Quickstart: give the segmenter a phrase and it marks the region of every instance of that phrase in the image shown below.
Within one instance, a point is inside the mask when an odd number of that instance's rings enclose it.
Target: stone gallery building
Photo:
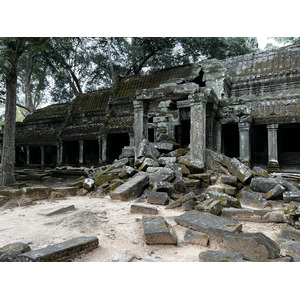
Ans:
[[[143,139],[147,139],[151,142],[170,140],[175,141],[182,147],[189,145],[191,158],[200,165],[204,165],[206,147],[231,157],[239,157],[247,165],[263,165],[274,171],[286,167],[300,167],[300,143],[297,139],[300,135],[300,46],[288,46],[276,50],[262,51],[223,60],[209,59],[197,63],[173,67],[149,74],[120,78],[113,87],[79,95],[69,103],[57,104],[40,109],[27,116],[22,123],[17,123],[16,134],[16,166],[27,166],[86,165],[88,166],[111,162],[120,155],[124,146],[130,146],[135,150]]]

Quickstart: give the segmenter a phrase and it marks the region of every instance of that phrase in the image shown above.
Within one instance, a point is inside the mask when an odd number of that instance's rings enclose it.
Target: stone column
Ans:
[[[217,120],[214,120],[214,128],[213,133],[214,131],[213,138],[213,150],[216,152],[221,153],[222,141],[222,127],[221,123]]]
[[[239,136],[239,155],[243,163],[249,166],[250,168],[251,154],[250,134],[250,130],[251,124],[248,122],[240,122],[239,124],[238,122]]]
[[[84,145],[84,141],[79,141],[79,165],[83,165],[83,157]]]
[[[148,103],[144,101],[133,100],[134,110],[134,137],[135,149],[135,153],[137,153],[137,150],[140,144],[143,139],[148,139],[148,119],[147,115],[148,109]]]
[[[61,140],[57,145],[57,165],[60,166],[62,165],[63,155],[63,143]]]
[[[269,171],[274,171],[279,170],[278,156],[277,141],[277,136],[278,124],[268,124],[270,125],[266,125],[268,134],[268,166],[267,166]]]
[[[26,146],[26,165],[29,165],[30,163],[30,146]]]
[[[134,133],[130,133],[132,132],[128,133],[129,137],[129,142],[130,140],[129,146],[134,146]]]
[[[214,129],[216,113],[216,109],[217,109],[216,105],[212,105],[211,107],[210,105],[210,109],[208,112],[209,115],[207,115],[206,120],[206,144],[207,148],[213,150],[214,146],[214,138],[213,133],[214,135]]]
[[[102,140],[101,136],[98,136],[98,140],[99,150],[99,157],[98,155],[99,159],[98,157],[99,163],[100,165],[102,162]]]
[[[40,146],[41,156],[41,168],[44,168],[45,164],[45,155],[44,146]]]
[[[107,160],[107,134],[103,134],[102,137],[102,162],[106,162]]]
[[[207,100],[206,100],[204,95],[200,94],[193,94],[189,96],[190,102],[191,117],[190,122],[191,122],[190,139],[190,147],[191,159],[198,163],[201,167],[205,165],[206,140],[206,104]]]

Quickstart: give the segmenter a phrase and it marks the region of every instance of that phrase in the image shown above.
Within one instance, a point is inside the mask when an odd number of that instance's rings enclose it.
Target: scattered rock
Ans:
[[[61,205],[63,206],[58,206],[47,210],[41,211],[39,214],[47,216],[51,216],[53,215],[60,214],[75,210],[75,206],[73,205]]]
[[[176,245],[178,240],[175,232],[173,228],[167,223],[163,217],[159,216],[151,217],[153,216],[143,216],[142,219],[143,226],[144,232],[144,236],[146,244],[150,245],[153,244],[172,244]]]
[[[4,246],[0,248],[0,262],[10,262],[15,261],[16,258],[19,254],[31,251],[31,249],[29,245],[24,243],[18,242],[10,244]]]
[[[199,261],[202,262],[243,262],[243,256],[241,253],[235,252],[230,252],[211,250],[207,250],[202,252],[199,254]]]
[[[242,230],[242,226],[240,223],[217,216],[195,211],[191,211],[183,214],[174,218],[175,222],[180,225],[188,228],[194,230],[206,233],[210,235],[214,233],[226,231],[231,232],[239,232]]]
[[[300,202],[300,191],[288,191],[283,193],[283,201],[286,203],[288,203],[292,201],[299,202]]]
[[[277,185],[272,189],[266,193],[265,198],[268,200],[272,199],[276,199],[278,197],[282,196],[283,192],[287,189],[281,185],[279,184]]]
[[[292,230],[284,229],[282,229],[278,237],[282,239],[291,240],[291,241],[300,242],[300,232]]]
[[[156,207],[152,207],[139,204],[132,204],[130,210],[131,214],[132,213],[149,214],[154,215],[158,214],[158,209]]]
[[[187,230],[184,236],[184,241],[189,244],[191,244],[203,246],[205,247],[208,246],[209,238],[208,234],[195,231],[191,230]]]
[[[86,191],[91,191],[93,189],[94,185],[94,180],[91,178],[87,178],[85,179],[84,180],[83,185],[83,189],[88,190]]]
[[[214,215],[219,215],[222,211],[223,207],[220,201],[218,200],[206,200],[195,206],[195,210],[206,212],[208,212]]]
[[[155,192],[151,191],[147,193],[147,202],[151,204],[161,205],[165,205],[168,204],[169,200],[169,196],[168,193],[164,192]]]
[[[144,172],[140,172],[126,182],[118,187],[112,192],[110,193],[110,197],[113,199],[122,200],[126,200],[133,199],[138,197],[143,193],[144,189],[149,183],[149,175]]]
[[[98,247],[99,241],[97,237],[78,237],[73,239],[37,250],[28,252],[23,254],[19,254],[17,257],[17,262],[57,262],[70,261],[79,255],[89,252]]]
[[[222,183],[230,185],[236,187],[237,185],[237,177],[229,175],[222,175],[220,178],[220,179]]]
[[[267,193],[272,189],[279,184],[286,188],[287,190],[292,192],[293,191],[298,192],[298,189],[291,183],[281,178],[271,178],[257,177],[253,177],[250,184],[250,190],[263,193]]]

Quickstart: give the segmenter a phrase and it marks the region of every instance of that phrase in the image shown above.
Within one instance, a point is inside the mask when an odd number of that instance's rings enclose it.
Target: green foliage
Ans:
[[[293,44],[293,45],[298,44],[300,44],[300,37],[274,37],[273,39],[280,44],[288,45]]]

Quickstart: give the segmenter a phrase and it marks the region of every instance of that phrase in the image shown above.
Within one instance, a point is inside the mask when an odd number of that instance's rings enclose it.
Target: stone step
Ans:
[[[60,243],[53,245],[48,246],[44,248],[37,250],[28,252],[17,256],[17,262],[57,262],[70,261],[79,255],[89,252],[98,247],[99,241],[97,237],[78,237],[73,239]]]

